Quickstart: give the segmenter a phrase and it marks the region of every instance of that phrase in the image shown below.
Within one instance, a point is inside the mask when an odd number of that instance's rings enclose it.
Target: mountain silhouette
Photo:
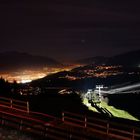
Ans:
[[[12,51],[10,52],[6,52],[0,53],[0,71],[9,71],[14,70],[27,69],[31,69],[47,67],[57,67],[62,65],[62,64],[53,59],[46,57],[42,56],[32,55],[27,53]]]
[[[89,64],[92,64],[97,65],[102,64],[107,62],[108,58],[103,56],[98,56],[94,57],[91,57],[83,59],[81,59],[74,62],[76,63],[85,65]]]
[[[83,59],[76,61],[77,63],[87,65],[93,64],[94,65],[99,65],[103,64],[110,65],[119,65],[128,66],[132,66],[136,67],[140,65],[140,50],[138,50],[134,51],[128,52],[113,56],[114,57],[102,57],[104,56],[92,57]]]
[[[140,65],[140,50],[136,50],[138,51],[133,51],[125,53],[118,55],[115,56],[110,58],[108,62],[108,64],[116,65],[131,66],[136,67]]]

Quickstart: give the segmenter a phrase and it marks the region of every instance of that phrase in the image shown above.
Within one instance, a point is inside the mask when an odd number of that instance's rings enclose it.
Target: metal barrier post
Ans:
[[[64,123],[64,115],[65,115],[63,111],[62,113],[62,120]]]
[[[10,103],[10,107],[13,108],[13,100],[11,98]]]
[[[107,138],[109,134],[109,122],[107,122]]]
[[[85,115],[85,129],[87,126],[87,117]]]
[[[22,121],[21,119],[20,124],[20,130],[22,130],[23,119]]]
[[[27,102],[27,111],[29,114],[30,109],[29,111],[29,102]]]
[[[135,131],[133,127],[132,136],[132,140],[135,140]]]
[[[48,137],[48,127],[45,127],[45,137]]]

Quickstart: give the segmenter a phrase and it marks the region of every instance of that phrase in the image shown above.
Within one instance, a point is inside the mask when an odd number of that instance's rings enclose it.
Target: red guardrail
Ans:
[[[107,120],[97,118],[93,117],[89,117],[80,115],[78,114],[67,112],[63,112],[62,115],[62,121],[67,124],[77,127],[86,128],[86,131],[93,133],[101,137],[102,139],[104,137],[108,138],[112,138],[122,140],[139,140],[140,138],[140,128],[131,125],[127,125],[123,123],[118,123]]]
[[[19,130],[20,130],[41,135],[45,137],[46,137],[58,140],[72,139],[76,139],[78,140],[83,139],[87,140],[90,139],[94,139],[95,136],[100,138],[103,139],[107,138],[123,140],[139,140],[140,138],[140,128],[135,126],[127,125],[122,123],[118,123],[103,119],[81,115],[75,113],[65,112],[62,113],[62,120],[53,116],[47,114],[36,112],[35,112],[28,110],[27,102],[20,101],[6,98],[0,97],[0,124],[15,128]]]

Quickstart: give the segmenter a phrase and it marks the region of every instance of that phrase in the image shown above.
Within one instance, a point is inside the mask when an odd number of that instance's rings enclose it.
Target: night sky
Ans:
[[[123,2],[125,1],[112,0],[108,1],[100,0],[51,0],[41,1],[23,2],[20,0],[16,1],[12,0],[7,1],[5,0],[0,0],[0,35],[1,39],[0,44],[0,52],[7,51],[14,51],[12,50],[27,52],[33,54],[37,54],[51,57],[62,61],[66,61],[83,58],[102,55],[106,56],[110,56],[124,52],[135,50],[140,48],[140,11],[139,4],[132,0]]]

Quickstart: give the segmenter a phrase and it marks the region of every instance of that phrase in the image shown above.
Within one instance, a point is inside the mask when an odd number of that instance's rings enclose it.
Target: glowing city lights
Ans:
[[[27,83],[32,81],[33,80],[42,78],[50,74],[56,73],[61,71],[70,70],[74,67],[72,66],[70,67],[62,67],[54,68],[44,67],[43,69],[37,70],[26,70],[11,72],[0,73],[0,76],[4,78],[4,79],[10,81],[8,82],[13,82],[14,80],[18,83]]]

